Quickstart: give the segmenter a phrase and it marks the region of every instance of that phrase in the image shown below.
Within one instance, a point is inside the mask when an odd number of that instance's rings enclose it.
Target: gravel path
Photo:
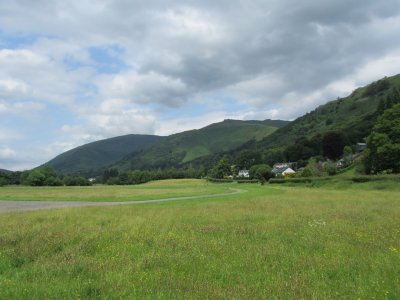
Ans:
[[[180,197],[151,200],[130,201],[118,202],[106,202],[62,201],[16,201],[0,200],[0,213],[22,211],[28,211],[48,209],[61,208],[73,207],[94,206],[106,206],[127,205],[138,204],[153,203],[184,200],[201,199],[215,197],[227,196],[241,193],[246,192],[246,190],[230,188],[231,192],[227,193],[220,194],[216,194],[193,196]]]

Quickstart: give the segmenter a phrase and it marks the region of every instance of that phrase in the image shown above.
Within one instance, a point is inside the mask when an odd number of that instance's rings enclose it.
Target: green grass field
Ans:
[[[202,195],[224,193],[231,192],[227,186],[211,184],[206,181],[189,179],[183,180],[162,180],[140,185],[114,186],[101,185],[85,187],[38,187],[16,186],[11,186],[0,188],[0,200],[13,200],[70,201],[109,201],[113,202],[118,201],[126,201],[145,200]]]
[[[73,208],[30,212],[0,214],[0,299],[86,299],[90,298],[183,299],[398,299],[400,294],[400,192],[396,189],[375,190],[362,185],[349,189],[317,188],[236,184],[209,184],[207,189],[226,190],[230,187],[246,189],[247,193],[216,198],[126,206]],[[197,193],[197,188],[206,185],[203,181],[190,182],[166,181],[136,187],[145,190],[150,186],[165,185],[165,190],[173,194],[181,192],[180,185],[193,184],[187,193]],[[102,187],[102,191],[122,189],[126,187]]]

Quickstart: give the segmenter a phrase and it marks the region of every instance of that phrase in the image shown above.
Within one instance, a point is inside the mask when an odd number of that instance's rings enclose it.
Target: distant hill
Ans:
[[[124,170],[131,169],[143,169],[156,168],[179,167],[183,164],[188,163],[198,158],[233,149],[253,139],[259,141],[272,133],[279,128],[290,123],[287,121],[274,120],[256,121],[247,121],[231,120],[227,119],[222,122],[213,124],[197,130],[192,130],[176,134],[166,137],[163,141],[153,145],[147,149],[127,155],[125,158],[113,165],[113,167]]]
[[[163,137],[152,135],[139,135],[131,134],[129,135],[121,136],[93,142],[73,149],[59,155],[45,164],[52,167],[57,173],[65,175],[71,174],[75,175],[80,174],[87,176],[96,175],[99,169],[104,168],[121,159],[128,154],[136,151],[140,151],[146,149],[152,145],[164,139]]]
[[[5,174],[10,174],[14,172],[9,170],[4,169],[0,169],[0,173],[1,172]]]

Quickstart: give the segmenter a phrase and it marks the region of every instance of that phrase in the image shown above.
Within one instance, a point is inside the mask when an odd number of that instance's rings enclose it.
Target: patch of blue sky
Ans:
[[[63,60],[64,65],[67,67],[67,71],[72,71],[83,67],[87,67],[88,65],[87,63],[83,63],[82,61],[76,59],[72,56],[68,55],[66,55]]]
[[[0,29],[0,48],[7,49],[15,49],[22,48],[29,45],[33,44],[36,41],[41,38],[43,38],[43,35],[31,33],[21,32],[8,32]]]
[[[93,47],[89,48],[89,53],[91,58],[94,62],[93,67],[100,73],[112,74],[122,72],[130,67],[123,61],[122,57],[124,53],[124,49],[117,45],[113,44],[111,45],[107,45],[99,47]]]
[[[61,127],[57,125],[71,124],[70,125],[75,121],[76,117],[75,113],[73,112],[65,106],[63,105],[52,103],[48,103],[47,106],[47,110],[46,114],[49,114],[49,121],[51,121],[54,127]]]

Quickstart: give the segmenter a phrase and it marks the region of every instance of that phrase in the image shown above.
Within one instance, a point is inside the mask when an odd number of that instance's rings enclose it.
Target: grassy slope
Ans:
[[[126,135],[90,143],[70,150],[58,156],[45,164],[54,168],[58,173],[65,174],[76,174],[80,173],[87,174],[94,170],[104,167],[120,159],[126,155],[134,151],[139,151],[147,148],[151,145],[163,139],[163,137],[148,135],[135,135]]]
[[[229,150],[235,148],[252,139],[260,140],[275,131],[277,127],[272,127],[266,123],[259,121],[248,121],[226,120],[219,123],[213,124],[198,130],[193,130],[171,135],[161,142],[140,153],[134,153],[116,164],[115,166],[122,169],[136,169],[158,167],[162,167],[177,166],[183,163],[189,162],[197,158],[211,154]]]
[[[273,134],[263,139],[259,144],[262,149],[285,147],[293,143],[297,138],[305,136],[310,138],[318,134],[323,134],[329,131],[337,131],[345,134],[352,144],[361,141],[364,137],[368,136],[376,118],[375,112],[380,99],[385,98],[390,88],[395,87],[400,88],[400,75],[387,78],[391,87],[387,90],[368,97],[363,96],[368,86],[356,90],[349,96],[338,100],[332,101],[297,119],[288,125],[278,130]]]
[[[207,298],[246,299],[396,299],[400,293],[399,269],[400,259],[400,199],[398,191],[366,191],[361,188],[346,190],[291,188],[249,185],[239,185],[250,191],[245,194],[216,199],[124,207],[104,207],[80,208],[0,215],[0,299],[63,298],[120,298],[203,299]]]

